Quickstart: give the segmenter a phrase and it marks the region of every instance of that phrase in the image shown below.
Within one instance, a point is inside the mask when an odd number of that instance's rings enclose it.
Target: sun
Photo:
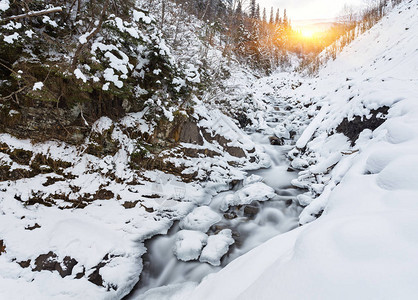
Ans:
[[[311,38],[315,35],[316,31],[310,28],[301,28],[300,31],[301,36],[305,38]]]
[[[323,28],[317,25],[313,24],[303,24],[305,25],[300,25],[295,27],[295,32],[298,37],[299,38],[307,40],[313,40],[319,38],[324,31]]]

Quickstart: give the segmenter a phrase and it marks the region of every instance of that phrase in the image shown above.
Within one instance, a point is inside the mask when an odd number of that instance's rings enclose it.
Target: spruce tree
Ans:
[[[266,9],[267,8],[263,8],[263,14],[262,21],[266,23],[267,22]]]
[[[288,23],[287,12],[285,8],[284,10],[283,23],[286,28],[288,25]]]
[[[242,8],[241,1],[238,1],[237,7],[235,12],[237,17],[240,18],[242,15]]]
[[[257,10],[256,0],[251,0],[250,9],[250,18],[255,19],[256,17],[256,8]]]
[[[274,11],[272,6],[271,9],[269,23],[272,24],[274,23]]]
[[[255,17],[257,20],[260,20],[260,7],[258,3],[257,5]]]
[[[275,21],[276,25],[279,25],[280,23],[280,13],[278,8],[276,12],[276,17]]]

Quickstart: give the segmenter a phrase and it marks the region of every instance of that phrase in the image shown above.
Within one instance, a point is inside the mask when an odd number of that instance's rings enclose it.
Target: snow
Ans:
[[[108,68],[104,70],[104,72],[103,76],[106,81],[109,81],[104,85],[103,86],[103,90],[108,90],[109,84],[112,83],[117,87],[120,88],[124,87],[123,86],[123,82],[119,80],[119,77],[115,72],[113,68]],[[105,53],[109,53],[111,52],[107,52]],[[107,85],[107,87],[104,86]]]
[[[418,42],[418,3],[414,1],[404,1],[379,23],[348,46],[335,61],[331,61],[319,74],[317,78],[306,79],[306,83],[293,92],[303,102],[312,102],[312,98],[322,107],[296,145],[299,149],[304,148],[305,152],[291,151],[289,156],[304,159],[309,165],[301,172],[296,182],[309,188],[309,192],[297,198],[306,207],[300,217],[300,222],[305,225],[274,238],[232,262],[218,273],[207,276],[185,299],[273,299],[279,297],[285,299],[414,299],[418,294],[418,288],[413,279],[418,278],[417,235],[417,179],[418,159],[416,150],[418,145],[418,83],[415,76],[418,64],[416,49]],[[384,123],[373,131],[365,128],[353,146],[334,130],[344,118],[352,119],[355,115],[368,116],[371,110],[385,105],[391,107]],[[318,213],[322,213],[321,218],[314,217]]]
[[[92,131],[97,133],[102,134],[106,131],[111,129],[113,122],[110,118],[106,117],[100,117],[92,126]]]
[[[40,90],[42,89],[44,85],[43,82],[36,82],[33,86],[33,90],[36,91],[36,90]]]
[[[0,10],[2,11],[6,11],[8,8],[9,10],[10,4],[9,0],[0,0]]]
[[[51,20],[49,16],[43,16],[42,22],[46,23],[55,28],[59,26],[58,25],[55,21]]]
[[[182,230],[177,233],[176,240],[173,250],[173,252],[179,260],[186,261],[194,260],[198,259],[202,249],[204,245],[206,245],[208,237],[205,233],[197,231],[189,230]]]
[[[32,38],[34,34],[35,34],[33,30],[26,30],[25,33],[29,38]]]
[[[185,229],[200,231],[206,233],[210,227],[220,221],[221,219],[220,215],[207,206],[196,207],[190,214],[188,214],[185,218],[181,220],[180,224],[180,228]]]
[[[249,184],[244,187],[233,194],[229,194],[224,197],[223,202],[220,208],[223,211],[227,211],[230,206],[243,205],[252,203],[254,201],[266,201],[273,198],[275,195],[274,189],[262,182],[254,182],[256,183]]]
[[[6,34],[3,38],[4,42],[11,44],[15,42],[14,41],[18,40],[20,37],[20,35],[16,32],[14,33],[6,36]]]
[[[134,20],[137,22],[141,20],[142,21],[147,24],[150,24],[152,21],[151,17],[147,16],[142,12],[140,11],[134,10],[133,13]]]
[[[74,74],[77,79],[81,79],[85,84],[87,81],[87,77],[83,74],[81,70],[77,68],[77,69],[74,70]]]
[[[190,290],[194,288],[198,284],[192,282],[182,283],[165,286],[158,288],[152,289],[135,299],[140,300],[159,300],[163,299],[170,300],[179,300],[187,298],[190,293]]]
[[[212,265],[216,266],[220,266],[220,259],[228,252],[229,246],[235,242],[232,236],[232,231],[229,229],[223,229],[219,233],[215,235],[209,236],[207,240],[207,245],[203,249],[199,259],[202,262],[207,262]]]

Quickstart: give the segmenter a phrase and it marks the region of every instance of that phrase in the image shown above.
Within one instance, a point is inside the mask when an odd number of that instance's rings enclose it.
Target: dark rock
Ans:
[[[227,152],[231,155],[235,157],[242,158],[240,157],[245,157],[245,153],[242,148],[236,147],[227,147],[229,146],[225,147],[226,152]]]
[[[151,195],[142,195],[142,197],[149,198],[150,199],[154,199],[161,198],[161,196],[157,194],[153,194]]]
[[[340,123],[336,129],[336,132],[341,133],[348,137],[351,142],[351,146],[354,146],[356,141],[363,130],[367,129],[374,130],[380,126],[380,125],[386,121],[385,117],[388,113],[389,107],[383,106],[376,110],[371,110],[372,117],[368,119],[364,118],[366,117],[355,116],[353,120],[350,121],[346,118]]]
[[[100,273],[100,269],[110,262],[113,256],[109,256],[109,254],[106,254],[100,263],[94,267],[93,266],[94,271],[89,275],[88,280],[98,286],[100,286],[105,287],[103,279]],[[111,289],[116,290],[117,286],[112,284],[108,284],[107,286],[107,290]]]
[[[228,146],[228,145],[231,141],[225,138],[225,137],[218,134],[212,136],[212,134],[205,130],[203,130],[203,137],[209,142],[217,141],[225,150],[227,152],[231,155],[239,158],[244,157],[246,156],[244,150],[238,147]]]
[[[194,144],[203,145],[203,138],[201,134],[200,130],[197,124],[189,121],[184,123],[181,127],[179,142],[189,143]]]
[[[247,114],[240,113],[235,116],[236,120],[239,122],[240,128],[244,128],[248,126],[248,125],[252,125],[252,121],[245,115]]]
[[[57,255],[51,251],[49,253],[40,255],[35,259],[35,268],[31,271],[37,271],[39,272],[44,270],[51,271],[57,271],[63,278],[71,274],[74,267],[78,262],[74,259],[68,256],[64,257],[62,262],[59,261]]]
[[[224,218],[229,220],[237,218],[237,214],[233,211],[229,212],[228,212],[223,215],[224,217]]]
[[[270,139],[269,140],[271,145],[276,145],[281,146],[285,143],[284,142],[282,138],[274,137],[276,136],[272,136],[268,138]]]
[[[296,135],[297,133],[295,131],[291,130],[290,132],[289,130],[290,139],[293,139]]]
[[[0,240],[0,256],[2,253],[6,253],[6,246],[3,240]]]
[[[65,181],[65,179],[61,177],[52,177],[48,176],[47,179],[48,180],[41,185],[45,186],[49,186],[59,181]]]
[[[89,275],[88,280],[94,284],[98,286],[100,286],[104,287],[103,283],[103,279],[101,275],[100,274],[100,268],[104,266],[106,264],[100,265],[102,264],[99,264],[94,271],[94,272]]]
[[[99,189],[94,196],[95,201],[96,200],[98,199],[107,200],[111,199],[115,197],[113,192],[105,189]]]
[[[25,227],[25,230],[35,230],[33,229],[41,228],[41,226],[37,223],[36,222],[33,226],[29,226]]]
[[[251,205],[248,205],[244,207],[244,216],[253,220],[258,213],[260,209],[259,208],[259,207]]]
[[[29,259],[25,261],[16,262],[23,268],[28,268],[30,265],[31,260]]]
[[[77,279],[79,279],[85,276],[85,267],[83,267],[83,271],[76,274],[74,278]]]

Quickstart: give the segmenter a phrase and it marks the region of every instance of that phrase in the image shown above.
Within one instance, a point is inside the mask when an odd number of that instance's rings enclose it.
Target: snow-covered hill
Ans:
[[[304,104],[314,103],[321,108],[297,143],[296,147],[289,155],[293,158],[292,167],[303,169],[294,184],[310,189],[307,193],[299,197],[300,203],[306,207],[300,218],[300,223],[305,225],[288,233],[276,237],[234,261],[217,274],[210,275],[196,288],[182,293],[185,299],[413,299],[418,296],[418,255],[418,188],[418,14],[418,0],[404,1],[374,27],[346,48],[340,56],[321,71],[318,77],[307,81],[299,88],[289,93]]]

